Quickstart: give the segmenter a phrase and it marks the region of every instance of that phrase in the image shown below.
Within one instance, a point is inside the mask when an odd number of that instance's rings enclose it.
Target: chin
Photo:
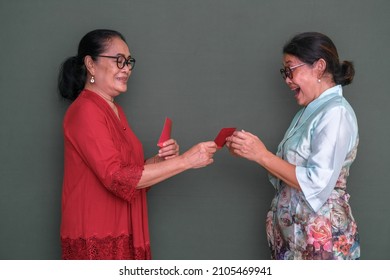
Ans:
[[[125,87],[121,87],[117,89],[118,93],[118,95],[127,91],[127,86]]]

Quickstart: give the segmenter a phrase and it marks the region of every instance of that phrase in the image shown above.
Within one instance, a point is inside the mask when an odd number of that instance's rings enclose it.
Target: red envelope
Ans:
[[[162,131],[157,145],[160,147],[163,147],[163,143],[171,138],[172,121],[170,118],[166,117]]]
[[[232,135],[236,129],[237,128],[232,127],[230,128],[222,128],[214,140],[215,143],[217,144],[218,148],[222,148],[225,144],[226,142],[226,138]]]

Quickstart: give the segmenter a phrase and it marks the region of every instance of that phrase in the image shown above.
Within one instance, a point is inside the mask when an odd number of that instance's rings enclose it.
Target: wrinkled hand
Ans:
[[[195,169],[204,167],[214,162],[213,157],[215,153],[217,150],[217,146],[214,141],[209,141],[207,142],[203,142],[196,145],[191,148],[182,155],[186,160],[191,168]]]
[[[159,149],[158,156],[160,159],[167,160],[176,157],[179,155],[179,148],[180,148],[176,141],[173,139],[169,139],[163,143],[163,147]]]
[[[235,155],[254,161],[258,162],[266,152],[268,152],[263,142],[256,136],[248,132],[242,130],[240,131],[235,131],[232,136],[228,137],[226,144],[231,154]]]

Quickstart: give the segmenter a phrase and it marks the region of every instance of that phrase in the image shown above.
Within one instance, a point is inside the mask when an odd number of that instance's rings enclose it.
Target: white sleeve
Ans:
[[[347,155],[355,143],[357,132],[357,126],[354,117],[345,107],[339,106],[331,109],[324,114],[314,128],[311,140],[309,144],[312,152],[308,158],[306,166],[296,166],[296,175],[300,186],[307,201],[314,211],[318,211],[321,206],[325,203],[334,188]]]

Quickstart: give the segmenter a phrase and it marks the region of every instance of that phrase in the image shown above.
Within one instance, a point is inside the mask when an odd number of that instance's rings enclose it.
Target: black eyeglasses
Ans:
[[[302,63],[294,66],[288,67],[287,66],[281,69],[280,68],[280,72],[282,76],[282,77],[284,80],[288,77],[290,79],[294,78],[293,77],[293,73],[294,69],[304,65],[307,63]]]
[[[117,66],[119,69],[123,69],[125,66],[126,65],[130,67],[130,71],[131,70],[134,68],[136,60],[130,56],[127,59],[124,55],[110,56],[102,55],[98,55],[98,57],[113,58],[117,59],[116,60]]]

